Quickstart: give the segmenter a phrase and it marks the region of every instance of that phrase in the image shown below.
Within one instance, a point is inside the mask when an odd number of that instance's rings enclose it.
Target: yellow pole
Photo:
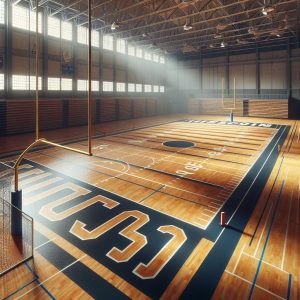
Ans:
[[[40,144],[44,144],[56,147],[67,150],[77,153],[86,155],[90,155],[89,153],[84,151],[73,148],[55,143],[48,141],[45,139],[41,138],[41,139],[35,141],[24,150],[18,158],[14,166],[15,178],[15,191],[18,191],[19,183],[19,179],[18,181],[19,175],[18,177],[19,171],[19,166],[21,162],[24,157],[31,149]]]
[[[40,139],[39,138],[39,89],[38,85],[39,71],[39,37],[38,28],[39,30],[38,21],[38,10],[39,0],[36,0],[36,39],[35,37],[36,43],[36,70],[35,68],[36,76],[36,99],[35,103],[36,111],[36,140]]]
[[[92,145],[91,141],[92,137],[92,130],[91,126],[92,120],[92,116],[91,97],[92,97],[91,92],[91,74],[92,62],[91,43],[91,0],[88,0],[88,49],[88,152],[91,157],[92,153]]]
[[[26,148],[18,158],[14,166],[15,178],[15,192],[19,191],[18,190],[18,186],[19,182],[18,177],[19,170],[19,166],[25,154],[31,150],[29,149],[31,149],[37,145],[42,141],[39,140],[37,140],[34,142]]]

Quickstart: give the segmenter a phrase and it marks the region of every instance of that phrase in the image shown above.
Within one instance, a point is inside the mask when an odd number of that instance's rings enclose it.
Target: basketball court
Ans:
[[[273,1],[159,0],[148,1],[50,0],[0,0],[0,299],[64,299],[136,299],[271,300],[276,299],[297,300],[300,296],[300,88],[299,82],[300,56],[300,3],[296,0]]]

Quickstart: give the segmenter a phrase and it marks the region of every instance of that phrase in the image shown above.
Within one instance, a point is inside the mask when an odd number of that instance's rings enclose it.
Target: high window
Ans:
[[[88,91],[88,80],[78,80],[77,83],[77,90],[80,91]],[[91,84],[91,90],[94,91],[99,91],[99,81],[92,81]]]
[[[135,47],[133,46],[128,45],[128,55],[133,56],[135,56]]]
[[[103,81],[103,91],[106,92],[112,92],[114,90],[113,86],[113,82],[109,81]]]
[[[142,92],[142,84],[136,84],[136,92]]]
[[[116,44],[116,51],[120,53],[126,53],[126,44],[125,40],[121,39],[117,39]]]
[[[154,85],[153,88],[153,92],[157,93],[158,91],[159,93],[159,86],[158,85]]]
[[[48,17],[48,35],[51,36],[55,37],[60,38],[60,19],[52,17]]]
[[[140,48],[136,48],[136,57],[141,58],[143,58],[143,50]]]
[[[135,92],[135,84],[133,83],[128,83],[128,92]]]
[[[72,91],[73,87],[73,83],[72,79],[68,78],[61,78],[61,90],[64,91]]]
[[[104,35],[103,38],[103,49],[109,50],[113,51],[114,49],[114,41],[113,36],[108,35]]]
[[[4,74],[0,74],[0,90],[4,90]]]
[[[12,75],[12,89],[15,90],[36,90],[36,78],[35,76],[17,75]],[[40,76],[38,79],[38,85],[40,91],[42,88],[42,79]]]
[[[67,40],[72,41],[73,37],[73,27],[71,22],[63,22],[65,21],[61,22],[61,35],[62,39],[63,39]]]
[[[48,79],[48,90],[51,91],[59,91],[60,89],[60,78],[56,78],[50,77]]]
[[[152,60],[152,58],[151,53],[145,51],[144,54],[145,61],[146,60]]]
[[[119,92],[125,92],[126,90],[125,83],[119,82],[117,82],[116,85],[116,91]]]
[[[147,84],[146,85],[145,83],[144,88],[145,93],[149,93],[152,92],[152,86]]]
[[[4,0],[0,0],[0,24],[4,24],[5,20],[5,9]]]
[[[159,56],[157,54],[153,54],[153,61],[157,63],[159,63]]]
[[[20,6],[14,5],[12,7],[12,23],[13,27],[19,28],[25,30],[36,31],[36,12]],[[42,31],[42,16],[40,12],[38,15],[38,32],[41,33]]]

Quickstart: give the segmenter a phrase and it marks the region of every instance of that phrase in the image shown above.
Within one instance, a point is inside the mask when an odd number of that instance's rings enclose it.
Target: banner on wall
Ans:
[[[63,51],[62,54],[62,74],[65,75],[73,75],[74,71],[74,68],[72,62],[72,56],[70,52],[68,51]]]

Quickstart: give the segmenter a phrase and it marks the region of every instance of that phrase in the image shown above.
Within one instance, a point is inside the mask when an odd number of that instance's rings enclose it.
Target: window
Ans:
[[[36,12],[34,11],[29,11],[29,9],[24,8],[20,6],[14,5],[12,7],[12,23],[13,27],[32,31],[36,31]],[[42,31],[42,17],[41,13],[39,13],[38,18],[38,32],[41,33]]]
[[[159,86],[158,85],[154,85],[153,88],[153,92],[157,93],[158,91],[159,93]]]
[[[72,79],[66,78],[62,78],[61,81],[61,90],[64,91],[72,91],[73,88],[72,83]]]
[[[164,93],[165,91],[165,87],[164,86],[160,86],[160,93]]]
[[[4,24],[5,22],[5,11],[4,0],[0,0],[0,24]]]
[[[19,75],[12,75],[12,89],[15,90],[28,90],[29,88],[28,83],[27,76]]]
[[[157,63],[159,63],[159,56],[157,54],[153,54],[153,61]]]
[[[30,76],[29,81],[30,79],[30,90],[36,90],[36,76]],[[42,90],[42,78],[40,77],[38,77],[38,90]]]
[[[100,48],[99,47],[99,41],[100,43],[99,36],[99,32],[94,30],[91,33],[91,42],[92,46]]]
[[[103,81],[103,91],[110,92],[108,91],[112,91],[114,90],[113,83],[114,82],[108,81]]]
[[[142,49],[138,48],[136,48],[136,57],[141,58],[143,57],[143,53]]]
[[[60,38],[60,19],[52,17],[48,17],[48,35],[51,36],[55,37]]]
[[[165,64],[165,60],[164,56],[160,56],[160,62],[161,64]]]
[[[78,43],[79,43],[83,44],[88,45],[88,28],[80,26],[78,26],[77,29],[77,39]],[[92,30],[91,35],[91,45],[95,47],[99,47],[99,32]]]
[[[87,80],[77,80],[77,90],[80,91],[87,91]]]
[[[103,38],[103,49],[105,49],[113,51],[114,49],[114,43],[113,36],[108,35],[104,35]]]
[[[121,39],[117,39],[116,44],[116,51],[120,53],[126,53],[126,44],[125,40]]]
[[[60,78],[50,78],[49,76],[48,81],[48,90],[51,91],[56,91],[60,90]]]
[[[72,23],[70,22],[62,22],[61,25],[62,26],[61,29],[61,35],[62,39],[63,39],[67,40],[72,41],[73,36],[73,32]]]
[[[4,81],[4,74],[0,74],[0,90],[4,90],[4,84],[5,86]]]
[[[133,83],[128,83],[128,92],[135,92],[135,84]]]
[[[126,90],[125,83],[117,82],[116,87],[117,92],[125,92]]]
[[[150,93],[152,90],[152,86],[150,85],[145,84],[144,87],[145,94],[146,93]]]
[[[145,61],[146,60],[152,60],[152,56],[151,53],[145,51],[144,54]]]
[[[142,84],[136,84],[136,92],[142,92]]]
[[[78,43],[85,44],[89,43],[88,42],[88,34],[87,30],[88,31],[86,27],[78,26],[77,29],[77,39]]]
[[[92,87],[92,91],[99,91],[99,81],[92,81],[91,83]]]
[[[128,55],[133,56],[135,56],[135,47],[128,45]]]
[[[36,90],[36,78],[35,76],[17,75],[12,75],[12,89],[15,90]],[[43,89],[42,88],[42,78],[40,77],[38,78],[38,82],[39,90]]]

